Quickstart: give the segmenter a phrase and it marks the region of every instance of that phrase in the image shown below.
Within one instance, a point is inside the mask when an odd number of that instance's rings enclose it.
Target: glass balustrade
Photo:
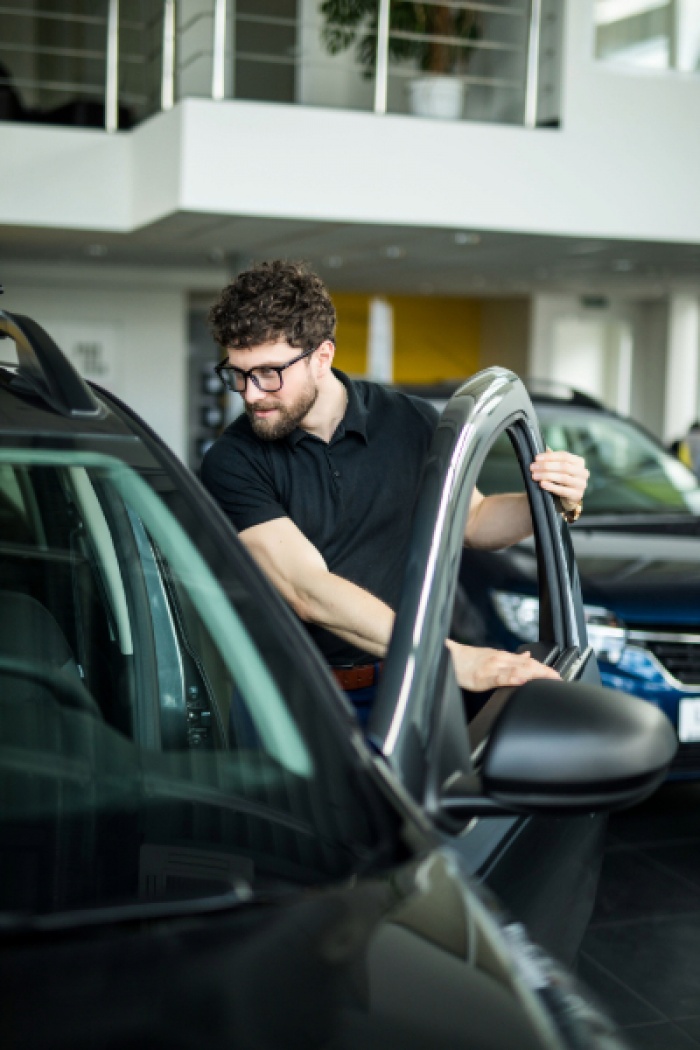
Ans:
[[[559,0],[258,0],[36,0],[23,6],[0,2],[0,119],[96,125],[112,130],[129,127],[185,98],[235,99],[329,107],[448,120],[463,119],[534,126],[558,123],[558,91],[562,9]]]

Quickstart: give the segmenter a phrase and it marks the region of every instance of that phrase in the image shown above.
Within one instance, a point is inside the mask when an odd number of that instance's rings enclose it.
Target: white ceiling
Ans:
[[[475,230],[311,222],[281,219],[180,213],[128,235],[18,227],[0,227],[0,281],[3,262],[77,264],[188,268],[197,273],[199,287],[208,267],[216,287],[222,267],[233,273],[254,259],[281,257],[306,259],[335,290],[404,294],[469,296],[516,295],[545,292],[656,298],[678,288],[700,292],[700,245],[585,239]]]

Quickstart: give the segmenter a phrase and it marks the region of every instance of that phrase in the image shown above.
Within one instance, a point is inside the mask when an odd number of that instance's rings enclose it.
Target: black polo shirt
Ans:
[[[346,414],[328,443],[300,428],[281,440],[267,441],[256,437],[246,415],[237,418],[206,453],[200,477],[240,532],[273,519],[289,517],[322,554],[330,571],[361,586],[396,609],[406,558],[413,511],[425,459],[439,414],[428,402],[364,381],[353,381],[336,369],[332,370],[349,392]],[[373,658],[322,628],[306,625],[329,662],[334,665],[370,663]]]

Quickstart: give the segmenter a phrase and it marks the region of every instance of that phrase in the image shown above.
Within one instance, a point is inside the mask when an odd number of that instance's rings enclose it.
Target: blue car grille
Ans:
[[[646,627],[642,629],[635,628],[628,633],[630,641],[641,642],[658,660],[667,671],[681,684],[695,686],[700,685],[700,633],[691,627],[686,631],[670,631],[652,627]]]

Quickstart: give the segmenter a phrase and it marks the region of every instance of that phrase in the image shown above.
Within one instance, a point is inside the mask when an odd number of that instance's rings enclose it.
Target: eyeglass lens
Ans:
[[[225,379],[228,385],[237,392],[244,393],[247,379],[251,378],[254,384],[263,392],[276,392],[282,387],[282,374],[272,367],[262,367],[254,369],[249,372],[243,372],[230,368],[225,371]]]
[[[233,391],[244,395],[248,379],[251,379],[255,386],[263,392],[275,392],[280,390],[283,384],[283,371],[313,353],[314,348],[309,348],[282,366],[262,366],[246,371],[238,369],[230,365],[221,365],[216,368],[217,373],[228,388]]]

